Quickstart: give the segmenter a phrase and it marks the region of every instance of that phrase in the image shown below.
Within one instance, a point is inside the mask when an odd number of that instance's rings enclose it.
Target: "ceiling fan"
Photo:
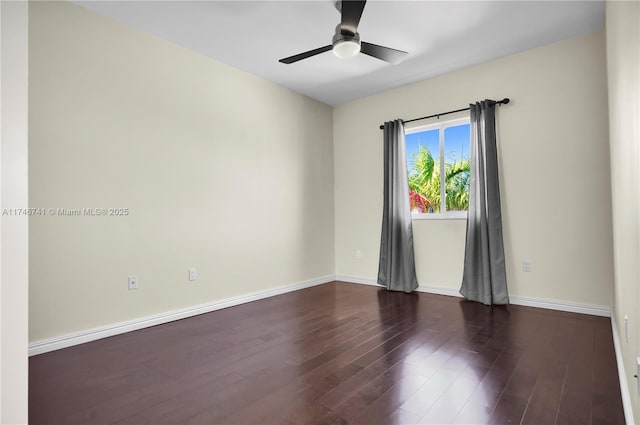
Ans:
[[[404,56],[408,54],[407,52],[365,42],[360,40],[360,36],[357,29],[367,0],[358,1],[346,0],[336,0],[335,5],[336,9],[341,13],[341,21],[337,26],[333,37],[332,44],[281,59],[278,61],[285,64],[290,64],[332,50],[335,55],[341,58],[346,58],[354,56],[360,52],[378,59],[394,64],[398,63]]]

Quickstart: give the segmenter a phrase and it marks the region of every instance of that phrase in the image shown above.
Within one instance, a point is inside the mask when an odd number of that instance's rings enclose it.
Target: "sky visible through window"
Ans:
[[[463,125],[449,127],[445,129],[445,162],[449,163],[458,162],[463,158],[469,159],[469,147],[470,127],[468,123]],[[418,153],[420,145],[426,147],[437,162],[439,158],[439,142],[438,129],[428,131],[420,132],[405,135],[407,158],[407,166],[410,170],[414,158],[413,154]]]

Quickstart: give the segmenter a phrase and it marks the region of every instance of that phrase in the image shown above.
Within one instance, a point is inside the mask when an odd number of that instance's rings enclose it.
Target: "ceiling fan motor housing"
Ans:
[[[354,42],[360,45],[360,37],[359,33],[352,34],[347,32],[343,33],[341,29],[341,25],[338,25],[332,40],[332,44],[335,46],[338,43],[348,41]]]

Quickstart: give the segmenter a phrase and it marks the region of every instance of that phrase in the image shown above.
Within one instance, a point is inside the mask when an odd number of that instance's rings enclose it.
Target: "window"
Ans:
[[[469,162],[470,134],[469,117],[441,122],[406,130],[406,146],[409,184],[412,218],[466,218],[466,212],[468,208],[469,196],[470,161]]]

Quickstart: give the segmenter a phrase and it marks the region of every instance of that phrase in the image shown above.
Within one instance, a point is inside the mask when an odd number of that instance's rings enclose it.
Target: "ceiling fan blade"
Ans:
[[[396,64],[403,58],[408,54],[407,52],[378,45],[365,42],[361,42],[361,53],[363,53],[381,60],[394,64]]]
[[[352,34],[356,34],[357,30],[366,2],[366,0],[361,1],[349,0],[342,0],[341,5],[341,30],[343,34],[346,32]]]
[[[327,45],[319,48],[302,53],[285,58],[279,60],[279,62],[286,64],[290,64],[310,57],[332,50],[333,46],[331,45]]]

